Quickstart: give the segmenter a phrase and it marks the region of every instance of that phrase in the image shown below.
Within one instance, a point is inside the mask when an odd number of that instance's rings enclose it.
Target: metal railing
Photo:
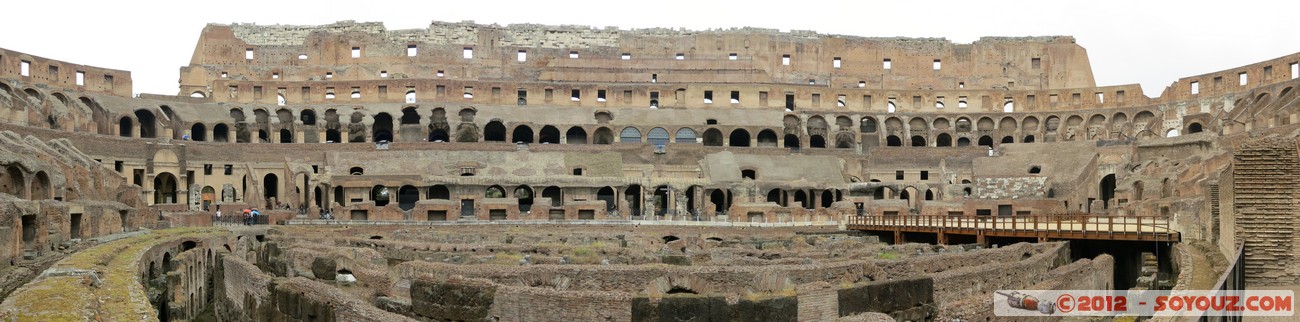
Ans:
[[[904,215],[886,216],[879,215],[850,216],[847,221],[848,226],[869,226],[899,228],[999,231],[1008,232],[1049,232],[1095,234],[1130,234],[1155,238],[1166,237],[1177,232],[1171,229],[1169,218],[1157,216],[1117,216],[1065,214],[1061,215],[991,216]]]
[[[1234,257],[1230,265],[1220,277],[1216,285],[1213,289],[1216,295],[1242,295],[1240,292],[1246,289],[1245,263],[1244,256],[1244,244],[1238,244],[1235,250]],[[1238,311],[1234,315],[1224,316],[1206,316],[1202,315],[1197,317],[1196,321],[1207,322],[1238,322],[1242,321],[1242,312]]]

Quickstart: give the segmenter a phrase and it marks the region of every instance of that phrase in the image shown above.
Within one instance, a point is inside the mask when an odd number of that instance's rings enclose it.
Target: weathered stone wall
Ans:
[[[503,286],[496,288],[496,296],[489,312],[489,316],[498,317],[503,321],[541,321],[545,320],[562,321],[634,321],[632,314],[632,295],[628,293],[596,290],[583,290],[561,291],[539,287]]]
[[[264,273],[256,266],[236,256],[220,255],[221,260],[216,284],[218,296],[214,299],[213,308],[218,319],[232,321],[238,320],[245,321],[253,321],[255,317],[263,316],[257,311],[266,303],[271,301],[269,287],[272,277]]]
[[[1113,279],[1115,260],[1109,255],[1104,254],[1092,259],[1083,259],[1051,270],[1037,279],[1037,284],[1027,280],[1022,284],[1000,289],[1049,290],[1108,290],[1113,289]],[[966,321],[986,321],[999,319],[992,311],[993,289],[986,292],[943,304],[934,319],[936,321],[945,321],[955,319],[960,319]],[[1038,321],[1035,319],[1025,319],[1029,321]],[[1043,319],[1048,322],[1053,319]]]
[[[1233,166],[1234,204],[1236,215],[1236,239],[1245,244],[1246,274],[1249,283],[1265,285],[1293,283],[1300,282],[1300,267],[1295,264],[1294,248],[1300,235],[1295,233],[1297,215],[1300,211],[1296,197],[1300,194],[1300,159],[1297,155],[1296,140],[1291,138],[1263,138],[1243,143]]]

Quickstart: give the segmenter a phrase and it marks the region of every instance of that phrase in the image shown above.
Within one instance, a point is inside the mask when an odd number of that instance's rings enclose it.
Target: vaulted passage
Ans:
[[[484,129],[484,141],[493,142],[506,142],[506,129],[504,125],[500,122],[496,121],[492,121],[487,124]]]

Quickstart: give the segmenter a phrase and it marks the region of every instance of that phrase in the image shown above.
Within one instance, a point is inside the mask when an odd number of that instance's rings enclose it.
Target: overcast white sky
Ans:
[[[188,64],[200,32],[206,23],[325,24],[341,20],[382,21],[388,29],[425,28],[432,21],[473,21],[483,24],[539,23],[619,27],[623,29],[657,27],[698,29],[744,27],[814,30],[820,33],[865,36],[940,37],[965,44],[984,36],[1072,35],[1088,50],[1098,86],[1141,83],[1146,95],[1153,97],[1178,78],[1240,66],[1300,51],[1300,28],[1296,24],[1297,6],[1275,1],[968,1],[827,1],[785,0],[779,1],[579,0],[557,1],[396,1],[322,0],[301,2],[224,0],[184,3],[177,1],[64,1],[48,0],[21,6],[9,5],[0,19],[0,47],[69,62],[132,71],[135,93],[177,94],[179,67]]]

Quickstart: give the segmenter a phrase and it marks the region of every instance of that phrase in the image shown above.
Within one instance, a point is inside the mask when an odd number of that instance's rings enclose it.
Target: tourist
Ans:
[[[215,220],[216,222],[220,222],[222,218],[222,213],[219,206],[218,205],[215,214]]]

